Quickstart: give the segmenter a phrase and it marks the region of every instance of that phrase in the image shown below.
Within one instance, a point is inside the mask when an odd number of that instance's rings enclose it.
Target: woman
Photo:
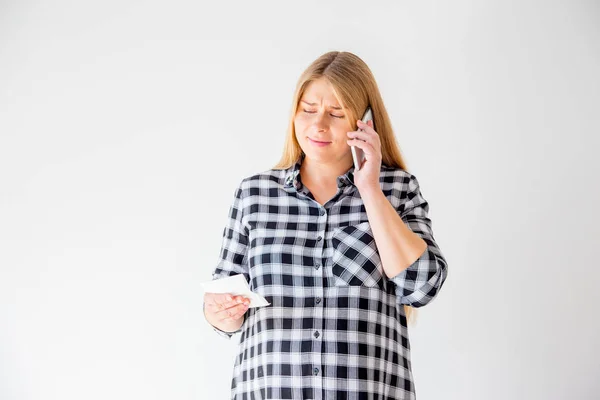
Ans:
[[[267,299],[272,305],[248,309],[248,299],[226,294],[205,294],[205,316],[217,332],[227,337],[240,331],[239,353],[235,363],[232,384],[232,399],[415,399],[407,322],[412,307],[423,307],[436,296],[447,276],[447,264],[434,239],[426,201],[422,195],[416,177],[407,172],[376,82],[369,68],[358,56],[347,52],[329,52],[315,60],[300,77],[296,90],[283,157],[273,169],[243,179],[235,193],[224,232],[219,262],[213,273],[213,280],[242,273],[254,291]],[[355,170],[350,145],[364,149],[366,159],[359,170]],[[363,124],[359,119],[368,106],[372,107],[374,123]]]

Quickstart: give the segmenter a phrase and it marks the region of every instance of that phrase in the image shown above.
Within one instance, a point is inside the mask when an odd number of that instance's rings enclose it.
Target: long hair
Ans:
[[[324,54],[311,63],[301,75],[297,83],[293,99],[285,143],[281,159],[272,169],[286,169],[290,167],[303,156],[303,152],[296,138],[294,122],[300,100],[309,84],[318,78],[324,78],[332,85],[336,99],[347,109],[348,117],[352,123],[353,129],[357,130],[356,121],[362,114],[368,105],[371,105],[374,126],[380,138],[382,154],[382,165],[399,168],[408,171],[396,140],[387,111],[385,107],[375,79],[371,71],[364,61],[354,54],[349,52],[330,51]],[[406,319],[414,324],[417,310],[404,304]]]

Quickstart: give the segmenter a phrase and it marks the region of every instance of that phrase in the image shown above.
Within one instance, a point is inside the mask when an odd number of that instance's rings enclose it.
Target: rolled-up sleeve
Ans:
[[[410,174],[407,190],[402,192],[402,198],[400,204],[397,208],[398,213],[410,229],[427,243],[427,247],[419,258],[399,274],[391,278],[396,286],[396,293],[399,304],[408,305],[416,308],[426,305],[436,297],[446,279],[448,271],[447,262],[433,236],[432,223],[428,216],[429,205],[421,193],[419,183],[414,175]]]
[[[243,198],[244,188],[244,179],[235,190],[232,203],[229,208],[227,221],[223,230],[221,246],[218,262],[212,273],[212,280],[219,279],[239,274],[243,274],[248,282],[249,276],[247,250],[249,245],[248,240],[248,228],[244,220],[244,203]],[[225,332],[211,325],[214,331],[223,337],[230,338],[236,333],[240,332],[241,328],[233,332]],[[247,313],[244,316],[245,323]]]

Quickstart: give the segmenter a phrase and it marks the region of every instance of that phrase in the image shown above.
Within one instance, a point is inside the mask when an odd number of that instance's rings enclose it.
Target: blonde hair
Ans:
[[[301,75],[297,83],[293,99],[287,134],[281,159],[272,169],[286,169],[292,166],[304,154],[296,138],[294,122],[300,100],[309,84],[317,79],[324,78],[330,83],[334,91],[335,96],[342,107],[346,108],[346,114],[352,123],[353,129],[357,130],[356,121],[370,104],[372,110],[374,126],[380,138],[382,154],[382,164],[407,170],[407,168],[396,140],[387,111],[385,107],[375,79],[371,71],[364,61],[354,54],[349,52],[330,51],[322,55],[310,64]],[[410,306],[404,305],[406,319],[414,324],[417,310]]]

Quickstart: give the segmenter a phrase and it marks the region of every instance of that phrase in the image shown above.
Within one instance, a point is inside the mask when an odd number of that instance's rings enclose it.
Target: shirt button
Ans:
[[[319,368],[314,368],[313,372],[315,374],[313,375],[318,375],[319,371]]]
[[[317,338],[320,336],[319,332],[317,331],[314,333],[314,337]]]
[[[320,267],[321,266],[317,263],[315,266],[315,268],[317,271]]]
[[[318,297],[315,299],[316,303],[316,304],[320,304],[321,300],[321,299],[322,298]]]
[[[322,216],[325,214],[325,210],[321,209],[320,208],[319,214]]]
[[[320,236],[317,237],[317,242],[320,242],[322,239],[322,237]]]

